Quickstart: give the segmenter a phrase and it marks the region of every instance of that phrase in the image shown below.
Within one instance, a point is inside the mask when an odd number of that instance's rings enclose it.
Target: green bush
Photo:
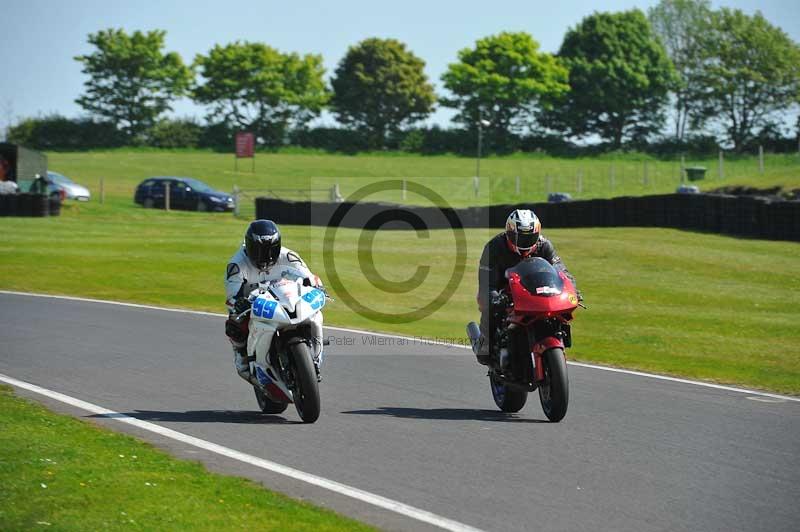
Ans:
[[[368,150],[368,143],[365,135],[357,131],[339,128],[323,127],[316,127],[318,128],[297,129],[291,132],[289,142],[292,145],[307,148],[317,148],[332,152],[354,153]]]
[[[203,127],[198,142],[198,146],[202,148],[209,148],[217,151],[228,152],[234,151],[234,140],[235,134],[233,129],[225,123],[213,123]]]
[[[166,119],[162,119],[147,132],[147,144],[152,147],[163,148],[192,148],[197,147],[204,128],[192,119],[178,119],[174,120]]]
[[[404,136],[400,143],[400,149],[405,152],[417,153],[421,153],[424,145],[425,137],[424,133],[419,130],[412,130]]]

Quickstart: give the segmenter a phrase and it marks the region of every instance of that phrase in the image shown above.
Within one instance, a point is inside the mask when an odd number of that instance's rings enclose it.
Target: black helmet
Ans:
[[[266,271],[277,262],[281,251],[281,235],[277,226],[273,221],[261,219],[255,221],[250,224],[245,234],[244,240],[245,252],[252,264],[262,271]]]

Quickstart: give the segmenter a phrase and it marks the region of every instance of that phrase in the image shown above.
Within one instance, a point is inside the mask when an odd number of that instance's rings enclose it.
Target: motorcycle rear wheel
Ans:
[[[293,392],[293,397],[296,409],[304,423],[313,423],[318,419],[320,412],[320,397],[316,373],[307,344],[303,342],[297,342],[290,345],[290,349],[292,357],[292,369],[295,380],[295,388]]]
[[[559,348],[554,348],[543,352],[542,361],[545,377],[545,381],[538,387],[541,405],[546,417],[552,422],[558,422],[563,419],[567,411],[569,396],[569,390],[566,361],[563,349]]]
[[[527,400],[528,392],[509,388],[508,386],[498,380],[492,372],[489,376],[490,382],[490,387],[494,401],[497,406],[501,411],[509,413],[515,413],[522,409]]]
[[[255,394],[259,407],[264,414],[279,414],[285,411],[288,407],[288,403],[275,402],[271,400],[260,390],[256,387],[254,387]]]

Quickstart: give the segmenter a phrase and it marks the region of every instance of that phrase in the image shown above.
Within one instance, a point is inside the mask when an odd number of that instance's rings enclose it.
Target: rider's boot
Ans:
[[[486,365],[488,366],[491,358],[490,351],[489,343],[485,336],[481,336],[481,337],[478,341],[478,351],[476,354],[476,358],[479,364]]]
[[[241,347],[234,347],[234,363],[236,370],[240,377],[250,383],[254,380],[251,377],[250,366],[246,346]]]
[[[479,364],[486,365],[490,365],[491,355],[491,351],[490,347],[491,341],[488,331],[492,330],[491,314],[485,311],[481,313],[479,329],[480,335],[477,339],[477,345],[476,358]]]

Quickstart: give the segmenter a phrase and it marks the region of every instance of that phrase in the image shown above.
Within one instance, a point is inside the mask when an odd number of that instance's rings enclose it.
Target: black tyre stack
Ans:
[[[14,216],[17,217],[39,217],[56,216],[60,215],[61,205],[58,198],[51,198],[42,194],[21,193],[23,194],[4,195],[0,195],[0,217]]]
[[[523,203],[516,205],[496,205],[447,210],[448,214],[461,221],[465,228],[476,227],[502,229],[509,213],[516,208],[533,208],[545,228],[582,227],[664,227],[711,232],[757,238],[800,241],[800,201],[775,201],[771,199],[703,194],[668,194],[642,197],[626,197],[558,203]],[[435,209],[372,203],[340,204],[285,201],[273,198],[256,198],[256,215],[260,218],[271,218],[280,223],[292,225],[329,225],[337,208],[351,207],[341,225],[349,227],[363,228],[367,221],[378,214],[391,209],[410,211],[417,214],[425,221],[432,220]],[[407,224],[396,224],[393,228],[407,228]],[[439,215],[435,227],[440,227],[442,221]]]
[[[61,210],[61,203],[60,199],[51,197],[49,200],[49,216],[60,216]]]
[[[49,215],[49,199],[46,195],[40,194],[32,194],[30,201],[30,212],[32,217],[45,217]]]

